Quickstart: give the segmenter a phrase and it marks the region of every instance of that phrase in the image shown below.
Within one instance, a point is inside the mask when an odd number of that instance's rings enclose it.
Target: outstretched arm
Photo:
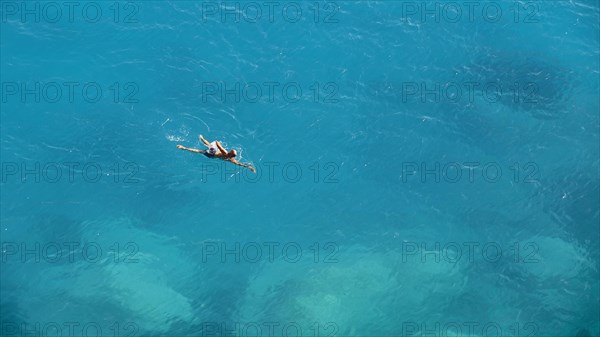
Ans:
[[[249,169],[254,173],[256,173],[256,169],[253,167],[249,165],[241,163],[235,159],[229,159],[229,161],[235,164]]]
[[[199,139],[207,146],[210,146],[210,143],[201,135],[199,135]]]
[[[177,148],[183,150],[185,150],[196,153],[200,153],[204,154],[206,152],[205,150],[201,150],[192,148],[188,148],[184,146],[180,145],[177,145]]]

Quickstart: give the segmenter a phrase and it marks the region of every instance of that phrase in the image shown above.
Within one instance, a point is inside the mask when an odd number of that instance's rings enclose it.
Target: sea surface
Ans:
[[[438,1],[224,2],[167,1],[103,2],[0,2],[1,149],[0,238],[2,242],[0,309],[2,336],[453,336],[600,336],[600,100],[600,5],[596,0],[455,2]],[[198,135],[238,152],[238,161],[256,167],[256,172],[175,147],[206,149]]]

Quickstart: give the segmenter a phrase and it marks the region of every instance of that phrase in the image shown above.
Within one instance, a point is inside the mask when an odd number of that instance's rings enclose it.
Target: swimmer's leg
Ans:
[[[205,154],[206,152],[205,150],[201,150],[192,148],[188,148],[184,146],[180,145],[177,145],[177,148],[183,150],[189,151],[191,152]]]
[[[202,135],[199,135],[199,139],[207,146],[210,147],[210,143],[205,139],[204,138]]]

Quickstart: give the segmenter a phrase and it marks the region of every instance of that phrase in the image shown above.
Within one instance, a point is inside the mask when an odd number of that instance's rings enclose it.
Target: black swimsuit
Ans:
[[[215,149],[211,147],[212,148],[210,148],[206,151],[204,152],[205,156],[209,157],[207,158],[212,158],[216,157],[216,149]]]

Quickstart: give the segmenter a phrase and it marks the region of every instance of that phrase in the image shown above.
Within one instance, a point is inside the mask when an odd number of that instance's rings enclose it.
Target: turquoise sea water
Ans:
[[[598,1],[412,2],[408,1],[262,2],[1,2],[1,202],[1,317],[4,336],[321,336],[600,336],[599,262],[600,12]],[[177,149],[176,144],[203,149],[198,134],[238,150],[240,161],[257,167],[256,175],[245,169]]]

